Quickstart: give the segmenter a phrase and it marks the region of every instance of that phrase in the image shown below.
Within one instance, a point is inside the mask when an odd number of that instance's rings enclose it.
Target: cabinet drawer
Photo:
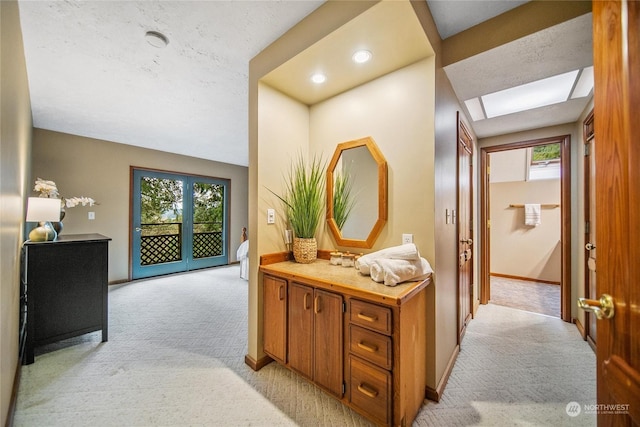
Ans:
[[[392,345],[391,338],[387,336],[350,324],[350,351],[366,360],[386,369],[391,369],[392,363]]]
[[[364,411],[366,414],[379,423],[388,425],[391,413],[391,376],[388,371],[378,368],[353,356],[349,356],[350,370],[350,400],[351,404]]]
[[[350,309],[350,319],[351,323],[362,326],[366,328],[376,330],[386,334],[391,334],[392,330],[391,313],[391,309],[389,308],[357,300],[351,300]]]

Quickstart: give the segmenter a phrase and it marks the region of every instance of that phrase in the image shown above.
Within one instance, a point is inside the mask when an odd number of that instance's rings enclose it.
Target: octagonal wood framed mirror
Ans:
[[[327,220],[329,228],[338,246],[365,248],[372,248],[387,220],[388,205],[387,182],[387,162],[371,136],[338,144],[327,169]],[[342,198],[344,187],[350,189],[348,201]],[[351,209],[344,209],[344,205],[349,205]]]

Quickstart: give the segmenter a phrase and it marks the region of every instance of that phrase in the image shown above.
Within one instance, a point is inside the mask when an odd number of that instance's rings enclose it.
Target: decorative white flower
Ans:
[[[66,206],[69,208],[77,206],[78,204],[82,204],[82,206],[86,206],[87,205],[92,206],[96,203],[94,199],[86,197],[74,197],[66,199],[65,198]]]
[[[41,178],[36,178],[34,190],[40,193],[39,197],[52,198],[61,198],[61,207],[71,208],[80,204],[83,206],[87,205],[92,206],[98,203],[93,198],[85,197],[84,196],[80,197],[65,198],[60,196],[59,192],[54,181],[45,180]]]
[[[55,198],[59,197],[59,193],[55,182],[41,179],[42,178],[36,178],[34,190],[40,192],[40,197]]]

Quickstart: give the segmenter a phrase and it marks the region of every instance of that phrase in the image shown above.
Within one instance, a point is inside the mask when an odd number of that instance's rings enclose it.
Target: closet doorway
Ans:
[[[537,278],[541,282],[559,283],[559,308],[555,309],[555,315],[566,321],[571,321],[570,235],[571,231],[570,190],[570,135],[518,142],[497,146],[480,148],[480,232],[481,248],[480,271],[480,303],[487,304],[491,299],[491,274],[497,273],[496,279],[503,281],[514,281],[516,286],[526,286],[528,279]],[[557,174],[559,178],[559,188],[552,191],[544,190],[544,178],[531,187],[540,194],[537,199],[531,200],[519,182],[509,183],[501,193],[499,198],[492,198],[491,190],[492,154],[499,160],[504,160],[513,154],[514,158],[513,165],[522,161],[521,173],[524,177],[513,180],[534,183],[536,177],[543,178]],[[559,231],[555,241],[551,241],[551,248],[543,249],[544,255],[534,256],[535,246],[535,237],[539,237],[543,228],[545,217],[549,220],[559,222]],[[530,203],[540,204],[540,226],[525,224],[525,205]],[[496,238],[495,249],[501,251],[503,259],[494,254],[496,264],[492,262],[492,226],[501,238]],[[511,246],[502,239],[502,233],[508,234],[513,238]],[[528,270],[512,269],[519,266],[527,266]],[[554,149],[557,149],[557,162],[553,157]],[[543,199],[547,194],[551,200]],[[493,264],[497,270],[492,272]],[[526,282],[518,283],[522,278]]]

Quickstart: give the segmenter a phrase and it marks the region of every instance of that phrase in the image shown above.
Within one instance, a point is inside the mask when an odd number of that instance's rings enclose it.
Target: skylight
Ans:
[[[593,88],[593,67],[588,67],[582,70],[576,70],[536,81],[466,100],[465,104],[474,122],[488,118],[492,118],[556,104],[572,99],[588,96]]]

